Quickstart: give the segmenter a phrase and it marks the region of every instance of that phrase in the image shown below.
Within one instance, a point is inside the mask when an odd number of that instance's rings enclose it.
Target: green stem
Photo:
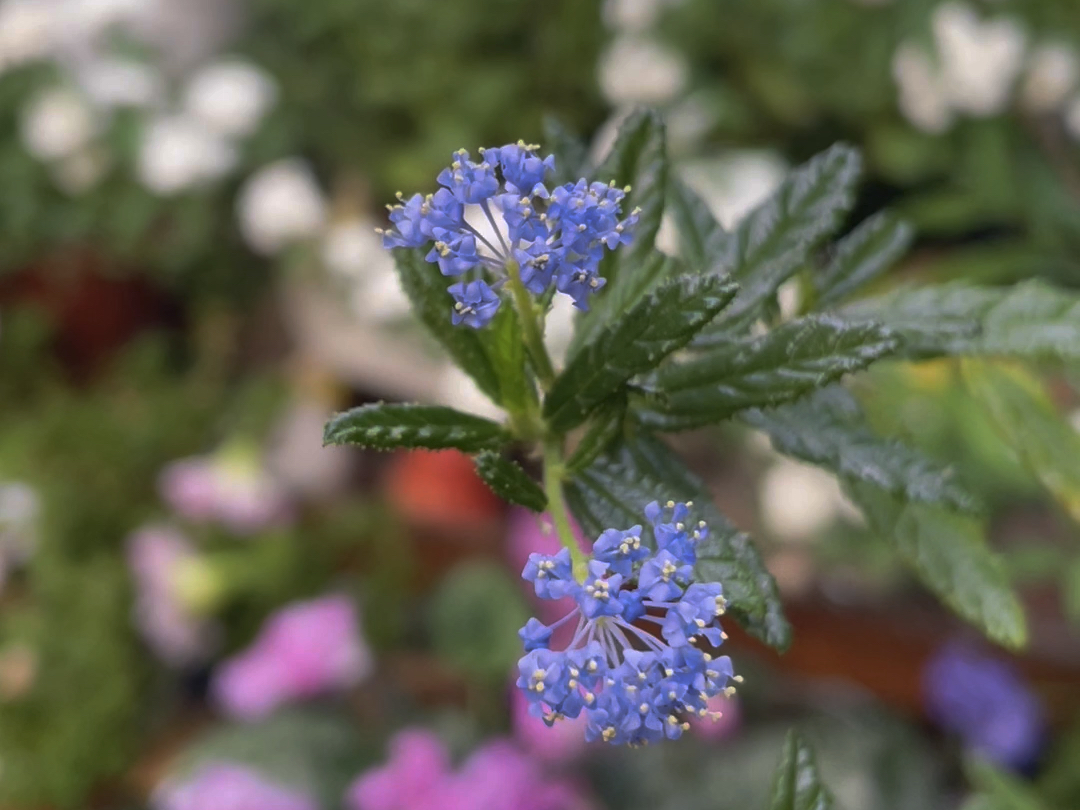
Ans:
[[[521,320],[525,344],[532,358],[537,375],[544,390],[549,389],[555,378],[554,369],[544,345],[535,307],[530,296],[521,281],[519,264],[512,260],[505,265],[509,277],[508,284]]]
[[[558,438],[548,438],[544,444],[544,456],[543,475],[544,487],[548,502],[548,508],[560,543],[570,551],[575,578],[583,582],[586,572],[587,560],[578,543],[573,531],[563,492],[563,476],[565,469],[562,453],[562,441]]]

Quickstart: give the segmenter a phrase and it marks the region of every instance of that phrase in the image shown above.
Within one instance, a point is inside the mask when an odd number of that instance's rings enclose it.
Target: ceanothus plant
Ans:
[[[626,120],[608,156],[596,167],[585,167],[582,148],[553,127],[548,135],[549,156],[524,143],[454,155],[434,194],[413,196],[392,208],[384,242],[395,252],[400,278],[419,319],[488,397],[508,414],[504,424],[439,406],[371,404],[337,415],[326,427],[325,442],[378,448],[456,448],[474,456],[478,474],[505,500],[549,514],[565,551],[553,557],[534,556],[524,574],[542,598],[575,597],[576,608],[563,620],[577,629],[567,647],[550,649],[555,628],[531,619],[521,633],[525,646],[519,682],[537,714],[550,722],[585,712],[590,737],[635,744],[680,734],[686,714],[705,712],[708,697],[731,688],[732,662],[713,653],[724,637],[715,620],[725,611],[763,642],[784,650],[791,636],[774,584],[753,542],[717,511],[702,483],[660,436],[737,419],[768,434],[777,450],[834,472],[873,528],[944,602],[999,644],[1024,644],[1025,618],[998,559],[985,545],[979,505],[948,469],[898,441],[875,434],[843,379],[884,358],[989,355],[1048,360],[1075,357],[1080,346],[1080,299],[1037,282],[1004,289],[954,283],[852,298],[896,262],[911,241],[912,229],[885,212],[868,218],[830,247],[825,242],[848,221],[861,162],[851,147],[837,145],[794,171],[773,196],[728,232],[669,170],[663,124],[653,112],[638,112]],[[564,366],[556,370],[542,342],[545,317],[555,294],[570,294],[580,311]],[[778,288],[793,278],[803,285],[803,311],[785,318],[777,305]],[[678,257],[660,252],[654,245],[663,214],[672,216],[680,238]],[[475,204],[500,236],[481,235],[465,215]],[[587,557],[572,536],[571,514],[595,542]],[[507,455],[512,449],[537,462],[539,482]]]

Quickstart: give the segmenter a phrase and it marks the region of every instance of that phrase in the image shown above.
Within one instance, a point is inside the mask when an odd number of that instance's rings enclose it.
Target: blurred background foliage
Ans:
[[[525,599],[515,580],[523,549],[543,541],[519,527],[455,454],[368,455],[319,450],[322,420],[334,409],[379,398],[423,398],[475,410],[478,396],[407,323],[393,272],[372,233],[396,190],[428,189],[453,150],[522,139],[543,143],[551,120],[584,139],[593,159],[613,137],[612,120],[641,104],[662,109],[680,172],[728,227],[776,187],[785,170],[840,139],[862,147],[870,176],[849,227],[887,205],[917,226],[915,247],[882,287],[929,279],[1008,285],[1037,276],[1080,287],[1080,12],[1071,0],[942,3],[935,0],[590,0],[433,2],[356,0],[0,0],[0,808],[165,808],[157,789],[198,762],[229,758],[311,792],[329,809],[352,776],[386,759],[386,741],[408,724],[436,728],[458,760],[492,734],[530,740],[507,697]],[[1014,777],[964,762],[961,742],[930,723],[922,708],[921,668],[941,644],[962,631],[885,555],[829,477],[780,459],[752,432],[731,430],[681,440],[728,513],[763,542],[796,627],[796,647],[781,660],[733,631],[732,647],[747,661],[747,688],[723,733],[660,750],[593,752],[549,769],[576,774],[597,808],[760,808],[785,730],[797,721],[816,742],[825,778],[849,810],[968,807],[1069,809],[1080,804],[1077,684],[1080,662],[1078,369],[1057,367],[1006,368],[937,362],[876,369],[858,392],[875,424],[949,463],[986,504],[993,536],[1026,600],[1033,644],[1011,662],[1046,707],[1051,731]],[[226,718],[208,686],[222,661],[250,644],[277,608],[326,593],[350,594],[376,665],[338,700],[287,709],[251,724]],[[245,532],[186,514],[167,494],[163,476],[178,459],[213,459],[243,444],[252,470],[213,478],[222,498],[258,490],[264,472],[290,503],[289,517]],[[181,574],[164,573],[172,618],[208,642],[181,664],[161,660],[139,615],[146,586],[130,562],[133,533],[161,522],[180,526],[192,549]]]

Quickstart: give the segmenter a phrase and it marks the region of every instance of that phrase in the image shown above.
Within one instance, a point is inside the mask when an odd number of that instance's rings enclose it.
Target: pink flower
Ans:
[[[372,667],[370,652],[362,640],[355,610],[351,600],[344,596],[327,596],[314,600],[294,603],[281,609],[267,620],[258,637],[248,649],[221,665],[215,676],[212,688],[218,703],[227,714],[241,719],[252,720],[265,717],[282,704],[353,686],[369,674]]]
[[[426,731],[402,731],[391,743],[389,760],[386,765],[368,772],[357,779],[347,793],[346,804],[349,810],[588,810],[589,805],[570,782],[549,779],[537,764],[508,741],[496,740],[477,750],[456,773],[450,770],[448,753],[436,737]]]
[[[450,775],[449,755],[440,740],[432,733],[422,730],[405,730],[396,735],[390,744],[390,758],[385,766],[368,772],[357,779],[349,789],[346,804],[355,810],[417,810],[428,797],[437,795],[439,787]]]
[[[182,783],[166,783],[156,791],[153,802],[155,810],[319,810],[316,801],[299,792],[264,779],[261,775],[247,768],[227,763],[215,763],[204,766],[190,779]]]
[[[521,689],[511,688],[511,718],[515,739],[524,749],[539,759],[548,762],[559,762],[569,760],[576,756],[585,748],[584,731],[585,719],[584,715],[574,719],[565,719],[548,728],[541,718],[534,716],[528,712],[529,703]]]
[[[233,445],[210,456],[183,459],[172,463],[160,474],[159,489],[163,500],[182,518],[196,523],[219,522],[235,533],[246,535],[289,522],[292,518],[293,506],[284,486],[261,467],[256,451],[244,445]]]
[[[134,616],[136,624],[147,643],[164,662],[173,666],[187,666],[208,656],[212,642],[212,627],[210,623],[192,614],[186,607],[177,588],[177,572],[198,558],[197,552],[185,536],[175,529],[167,526],[148,526],[132,534],[127,543],[129,567],[134,577],[136,594]]]

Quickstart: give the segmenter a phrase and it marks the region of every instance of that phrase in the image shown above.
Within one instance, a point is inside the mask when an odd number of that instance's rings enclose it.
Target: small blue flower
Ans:
[[[452,314],[452,324],[457,325],[463,323],[478,330],[491,321],[500,306],[501,300],[497,293],[484,281],[477,280],[473,282],[452,284],[448,289],[455,302]]]
[[[519,637],[522,639],[525,650],[528,652],[539,649],[547,649],[553,632],[552,629],[535,618],[530,618],[526,624],[519,632]]]
[[[547,174],[555,169],[555,159],[553,155],[541,159],[535,153],[541,146],[529,145],[520,140],[515,144],[511,144],[495,149],[484,150],[483,154],[486,161],[498,164],[502,172],[507,188],[514,193],[521,195],[547,197],[547,188],[543,185]]]
[[[480,204],[493,197],[498,191],[499,183],[493,166],[487,160],[477,164],[471,160],[468,151],[461,149],[453,155],[454,159],[449,168],[443,170],[437,177],[437,182],[448,189],[461,203]]]
[[[643,564],[639,577],[639,588],[646,593],[650,600],[659,601],[669,601],[677,599],[682,595],[682,589],[678,583],[688,581],[692,576],[692,568],[667,550],[662,550]]]
[[[634,566],[651,555],[650,549],[642,542],[641,534],[642,530],[641,524],[624,531],[607,529],[599,537],[594,545],[594,558],[610,565],[611,570],[627,578],[631,576]]]
[[[619,574],[610,571],[610,566],[597,560],[593,560],[588,563],[588,571],[584,584],[574,592],[581,610],[586,619],[593,619],[603,616],[615,616],[622,613],[623,605],[619,598],[619,593],[623,579]]]
[[[597,539],[582,583],[573,582],[569,552],[551,557],[533,554],[523,574],[544,598],[558,599],[570,592],[575,598],[575,609],[549,628],[532,618],[521,631],[527,654],[520,660],[518,686],[526,691],[531,713],[551,724],[561,717],[586,716],[586,739],[633,745],[679,737],[688,727],[687,716],[714,717],[707,704],[713,696],[735,692],[729,682],[738,680],[726,655],[716,658],[693,645],[719,646],[726,637],[717,623],[725,608],[720,583],[692,582],[693,568],[672,551],[681,543],[692,547],[695,532],[687,533],[689,505],[670,502],[664,507],[651,503],[645,513],[655,528],[666,527],[668,547],[653,554],[640,541],[641,526],[603,532]],[[540,648],[550,643],[550,629],[576,619],[574,637],[563,652]],[[706,528],[697,524],[694,530],[702,536]]]
[[[556,272],[556,290],[570,296],[573,300],[575,307],[583,311],[589,311],[588,298],[606,285],[606,279],[599,275],[597,264],[588,257],[562,263]]]
[[[525,288],[535,295],[541,295],[550,287],[556,266],[559,261],[560,251],[554,249],[542,238],[537,238],[514,251],[514,257],[519,265],[520,278]]]
[[[434,228],[432,234],[436,241],[426,257],[427,262],[437,263],[441,273],[446,276],[458,276],[476,267],[481,262],[477,252],[475,235],[439,228]]]
[[[536,553],[530,555],[522,574],[522,579],[533,583],[536,595],[543,599],[558,599],[568,595],[578,585],[573,578],[570,550],[564,548],[554,555],[547,555]]]
[[[388,207],[390,211],[389,218],[393,228],[386,230],[376,230],[382,236],[383,247],[387,249],[401,247],[418,247],[426,243],[429,239],[429,234],[424,233],[424,216],[422,210],[424,203],[424,196],[415,193],[410,199],[402,204]]]

